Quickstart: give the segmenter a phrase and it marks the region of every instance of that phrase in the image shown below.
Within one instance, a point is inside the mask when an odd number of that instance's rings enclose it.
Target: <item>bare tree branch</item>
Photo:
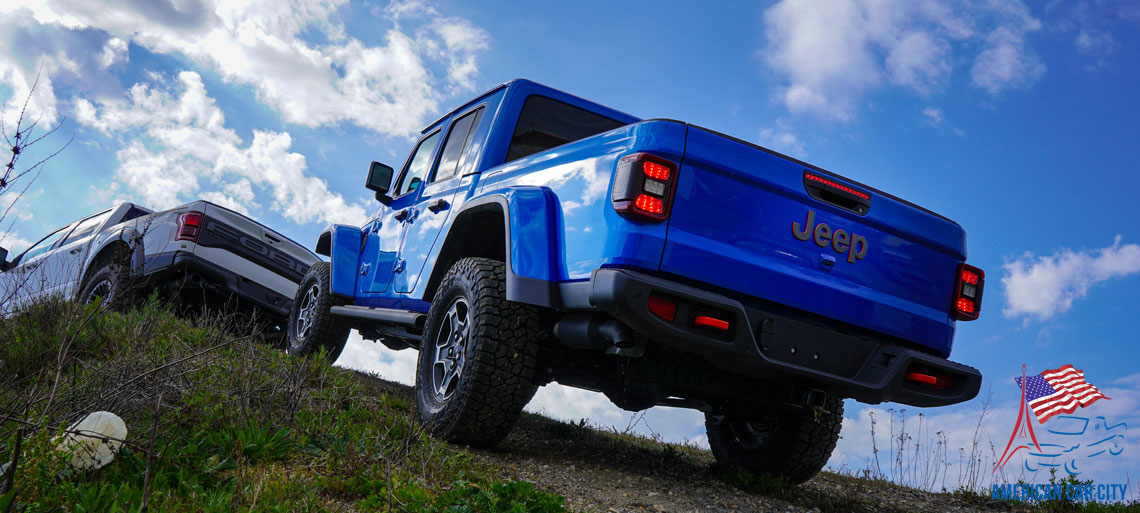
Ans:
[[[34,181],[39,175],[38,171],[47,161],[56,156],[69,146],[74,139],[74,135],[58,149],[30,166],[22,169],[19,165],[20,156],[25,154],[29,148],[40,142],[60,129],[66,119],[62,119],[52,127],[37,136],[34,131],[42,119],[42,113],[37,113],[36,119],[29,124],[25,124],[28,108],[37,86],[42,72],[43,65],[42,60],[20,111],[13,133],[10,137],[1,115],[0,119],[0,133],[9,149],[10,155],[9,161],[4,167],[0,176],[0,195],[5,194],[12,186],[16,182],[30,173],[36,172],[28,182]],[[9,202],[5,215],[22,196],[26,186],[13,201]]]

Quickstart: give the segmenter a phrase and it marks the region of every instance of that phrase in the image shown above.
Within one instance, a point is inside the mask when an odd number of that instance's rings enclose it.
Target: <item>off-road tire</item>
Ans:
[[[90,304],[98,298],[102,300],[101,304],[103,308],[118,310],[129,304],[130,280],[130,274],[126,267],[119,263],[115,256],[96,263],[99,267],[87,275],[76,299],[83,304]]]
[[[502,262],[484,258],[465,258],[457,262],[444,277],[433,299],[419,353],[416,380],[417,410],[422,422],[434,436],[456,443],[482,447],[492,447],[499,443],[513,428],[523,408],[537,390],[534,379],[540,335],[539,311],[534,307],[506,300],[504,266]],[[461,301],[466,302],[467,320],[463,345],[450,344],[463,359],[456,366],[460,371],[449,395],[439,395],[433,378],[440,335],[455,332],[443,325],[451,307]]]
[[[300,283],[289,314],[287,335],[283,345],[287,353],[299,356],[305,356],[318,353],[320,348],[324,347],[328,362],[335,362],[345,346],[350,330],[344,319],[330,313],[330,308],[344,303],[331,294],[331,279],[329,263],[319,262],[312,265]],[[310,308],[308,316],[302,315],[302,308]]]
[[[772,411],[759,424],[768,428],[757,431],[748,429],[746,421],[742,419],[706,414],[706,429],[710,448],[720,465],[741,467],[756,473],[767,474],[782,478],[785,483],[797,485],[807,481],[817,474],[827,462],[838,441],[843,415],[843,404],[841,399],[829,397],[823,408],[807,408],[800,410]]]

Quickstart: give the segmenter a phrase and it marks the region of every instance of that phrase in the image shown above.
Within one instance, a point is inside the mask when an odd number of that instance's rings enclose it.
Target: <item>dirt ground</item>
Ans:
[[[887,483],[824,472],[801,486],[786,486],[772,480],[719,468],[708,451],[654,441],[637,436],[597,430],[588,426],[557,421],[534,414],[525,414],[511,434],[495,451],[472,450],[477,456],[502,468],[504,479],[530,480],[541,490],[565,496],[568,510],[599,513],[756,511],[767,512],[948,512],[1009,510],[1007,504],[968,502],[956,495],[928,493]],[[373,384],[414,401],[410,387],[372,378]]]

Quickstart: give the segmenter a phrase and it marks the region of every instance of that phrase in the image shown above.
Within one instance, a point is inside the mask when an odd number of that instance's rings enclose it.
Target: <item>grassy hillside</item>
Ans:
[[[496,482],[489,466],[468,453],[429,438],[415,422],[413,407],[405,399],[367,386],[356,373],[331,367],[320,359],[293,359],[251,337],[241,337],[242,327],[223,317],[191,321],[180,319],[153,303],[124,315],[63,303],[41,304],[24,315],[0,323],[0,462],[10,460],[17,442],[21,447],[13,482],[14,511],[138,511],[146,504],[151,511],[562,511],[562,497],[538,492],[527,482]],[[101,470],[74,470],[53,442],[71,423],[98,409],[121,415],[129,431],[125,445],[111,464]]]
[[[299,360],[268,346],[234,318],[208,315],[182,319],[154,300],[123,314],[61,302],[41,304],[16,317],[0,320],[0,464],[10,461],[16,470],[0,483],[0,511],[226,511],[557,512],[568,506],[578,511],[702,511],[749,510],[846,512],[851,511],[1135,511],[1139,505],[1014,504],[990,502],[986,496],[968,493],[933,494],[877,480],[826,472],[801,487],[789,487],[774,479],[716,466],[707,451],[550,419],[527,414],[500,451],[471,451],[431,439],[417,423],[408,388],[328,365],[321,357]],[[75,470],[57,446],[72,423],[100,409],[122,416],[129,432],[114,461],[99,470]]]

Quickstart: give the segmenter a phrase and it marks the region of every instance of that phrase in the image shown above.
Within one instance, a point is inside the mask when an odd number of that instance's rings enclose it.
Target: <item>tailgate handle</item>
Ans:
[[[871,194],[839,182],[819,173],[805,170],[803,179],[806,191],[812,198],[860,215],[866,215],[869,211],[871,204]]]
[[[281,243],[281,239],[278,238],[268,233],[263,232],[263,237],[268,241],[273,244],[277,244]]]

